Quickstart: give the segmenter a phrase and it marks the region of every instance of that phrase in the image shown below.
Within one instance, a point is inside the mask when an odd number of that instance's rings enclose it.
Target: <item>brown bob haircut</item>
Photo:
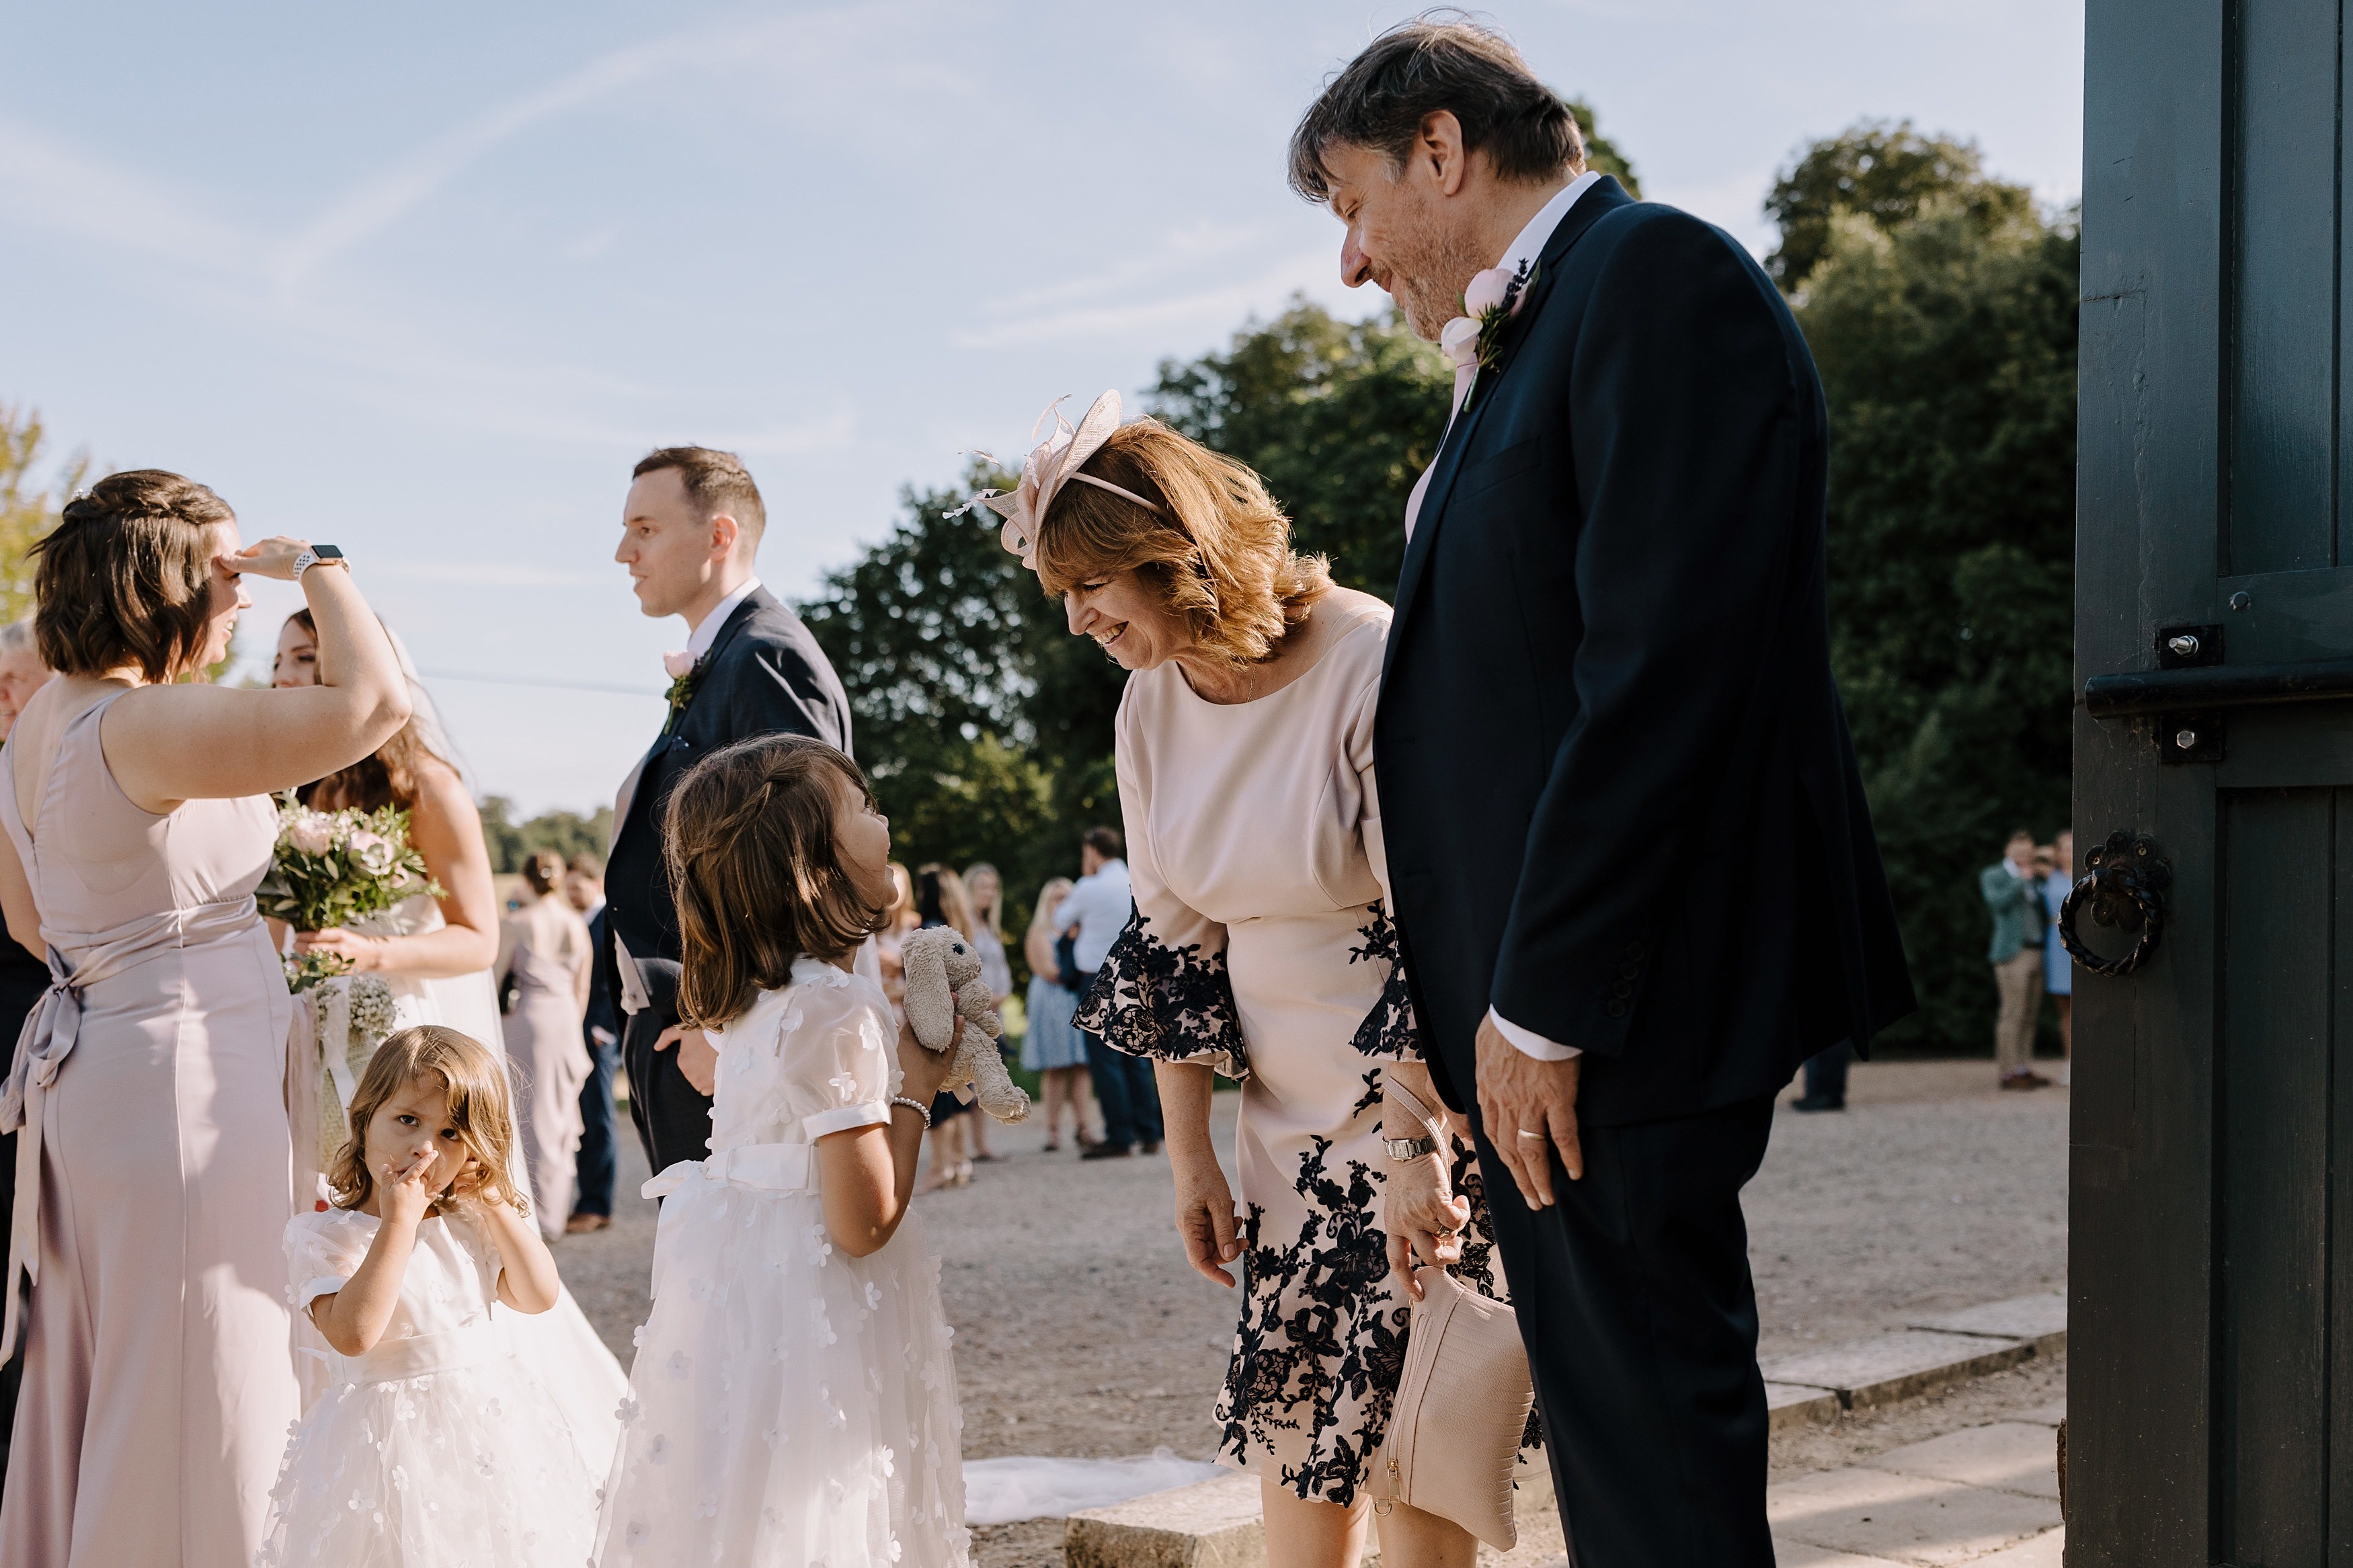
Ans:
[[[213,562],[220,548],[216,529],[235,521],[234,511],[209,487],[164,470],[133,470],[110,475],[65,505],[58,526],[30,547],[36,568],[35,639],[42,662],[58,673],[94,675],[134,666],[150,683],[175,679],[195,667],[211,616]]]
[[[364,1144],[366,1131],[378,1110],[396,1092],[420,1079],[438,1080],[448,1095],[448,1117],[467,1153],[479,1164],[483,1173],[476,1190],[527,1216],[531,1207],[512,1176],[517,1140],[509,1080],[503,1065],[486,1047],[463,1033],[439,1025],[422,1025],[396,1031],[386,1038],[371,1058],[349,1109],[350,1133],[325,1174],[338,1208],[361,1208],[374,1190],[375,1179]],[[446,1189],[434,1199],[431,1212],[445,1213],[455,1205]]]
[[[867,903],[840,863],[834,833],[837,783],[846,782],[871,802],[871,787],[854,762],[839,750],[807,737],[771,733],[735,742],[706,757],[686,773],[669,799],[664,849],[679,919],[683,968],[677,1000],[681,1021],[702,1028],[723,1025],[747,1008],[757,992],[784,987],[797,956],[838,961],[881,928],[888,910]]]
[[[1582,169],[1585,153],[1579,131],[1569,107],[1531,72],[1524,58],[1501,33],[1469,20],[1461,11],[1432,11],[1382,33],[1329,82],[1295,129],[1289,151],[1288,181],[1301,196],[1319,204],[1330,199],[1332,187],[1324,153],[1335,142],[1385,153],[1394,173],[1403,171],[1427,117],[1442,110],[1455,115],[1466,152],[1486,152],[1498,179],[1530,184]]]
[[[632,479],[668,469],[678,470],[690,500],[706,518],[728,514],[756,542],[765,530],[765,507],[758,488],[739,457],[732,452],[691,446],[658,448],[640,459],[632,471]]]
[[[1288,521],[1253,470],[1152,419],[1120,426],[1081,468],[1166,509],[1166,516],[1092,485],[1074,481],[1060,488],[1040,524],[1036,566],[1047,593],[1060,597],[1082,584],[1132,571],[1168,613],[1184,621],[1197,647],[1238,667],[1271,658],[1284,635],[1333,584],[1324,558],[1293,552]]]

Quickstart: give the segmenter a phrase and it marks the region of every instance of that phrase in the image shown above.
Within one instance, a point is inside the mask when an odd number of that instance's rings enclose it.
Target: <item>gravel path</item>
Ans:
[[[1042,1154],[1035,1128],[993,1129],[999,1161],[981,1167],[974,1185],[919,1199],[916,1210],[943,1264],[942,1286],[955,1340],[968,1458],[1016,1454],[1106,1457],[1143,1454],[1163,1444],[1187,1457],[1208,1458],[1215,1436],[1208,1417],[1231,1342],[1233,1296],[1185,1267],[1170,1226],[1171,1185],[1165,1160],[1141,1157],[1082,1164],[1071,1152]],[[2066,1091],[2003,1095],[1993,1090],[1990,1062],[1857,1064],[1845,1113],[1780,1113],[1764,1166],[1746,1194],[1766,1356],[1873,1332],[1912,1315],[2065,1286]],[[643,1319],[655,1206],[636,1197],[644,1162],[626,1130],[620,1203],[612,1230],[561,1243],[557,1261],[587,1314],[627,1365],[631,1329]],[[1055,1524],[985,1532],[981,1557],[993,1566],[1038,1560],[1060,1534]],[[1832,1463],[1868,1432],[1841,1430],[1776,1446],[1777,1468]],[[1961,1414],[2006,1394],[1992,1387],[1902,1419],[1903,1433],[1936,1423],[1936,1408]],[[2015,1379],[2038,1399],[2054,1398],[2055,1364]],[[1224,1094],[1214,1112],[1229,1166],[1236,1095]]]

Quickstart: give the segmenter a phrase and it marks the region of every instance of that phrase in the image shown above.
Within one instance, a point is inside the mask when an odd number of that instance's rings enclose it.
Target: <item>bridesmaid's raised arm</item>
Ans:
[[[101,720],[108,766],[126,795],[145,811],[165,814],[185,799],[254,795],[309,783],[368,756],[407,722],[410,700],[392,645],[343,565],[324,563],[308,568],[299,579],[319,632],[319,685],[302,688],[245,689],[202,685],[145,685],[115,704]],[[293,581],[296,556],[309,546],[301,540],[278,536],[214,560],[212,585],[215,599],[244,604],[237,580],[244,573]]]

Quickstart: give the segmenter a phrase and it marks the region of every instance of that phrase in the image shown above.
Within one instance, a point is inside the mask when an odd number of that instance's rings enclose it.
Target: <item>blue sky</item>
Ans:
[[[0,400],[38,407],[58,443],[112,467],[170,467],[208,481],[238,509],[248,536],[285,531],[339,542],[427,672],[480,788],[537,808],[604,800],[659,723],[660,650],[684,645],[680,624],[643,620],[610,558],[629,465],[649,447],[691,439],[742,451],[769,501],[763,579],[797,594],[890,527],[900,485],[952,479],[962,447],[1012,451],[1051,396],[1147,385],[1161,357],[1198,355],[1299,291],[1354,314],[1384,303],[1337,286],[1337,226],[1282,186],[1284,138],[1322,79],[1407,5],[1200,0],[1176,5],[930,3],[828,5],[186,5],[0,3]],[[1488,10],[1556,87],[1590,100],[1654,198],[1686,207],[1767,249],[1758,203],[1794,148],[1869,114],[1978,137],[1993,169],[2061,202],[2079,190],[2082,16],[2076,0],[1520,0]],[[240,639],[263,663],[291,593],[267,584]],[[447,678],[455,674],[619,688],[642,695]]]

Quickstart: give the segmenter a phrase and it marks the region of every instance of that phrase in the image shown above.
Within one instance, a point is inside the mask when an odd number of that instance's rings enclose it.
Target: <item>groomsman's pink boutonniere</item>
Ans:
[[[1464,398],[1480,372],[1493,367],[1500,356],[1503,331],[1518,310],[1534,275],[1534,263],[1524,263],[1515,273],[1492,268],[1475,274],[1462,295],[1464,314],[1448,322],[1441,331],[1440,346],[1455,365]]]
[[[664,668],[672,679],[665,695],[670,710],[664,727],[666,733],[676,726],[681,714],[691,697],[696,677],[698,662],[692,654],[682,651],[672,651],[662,654]]]

